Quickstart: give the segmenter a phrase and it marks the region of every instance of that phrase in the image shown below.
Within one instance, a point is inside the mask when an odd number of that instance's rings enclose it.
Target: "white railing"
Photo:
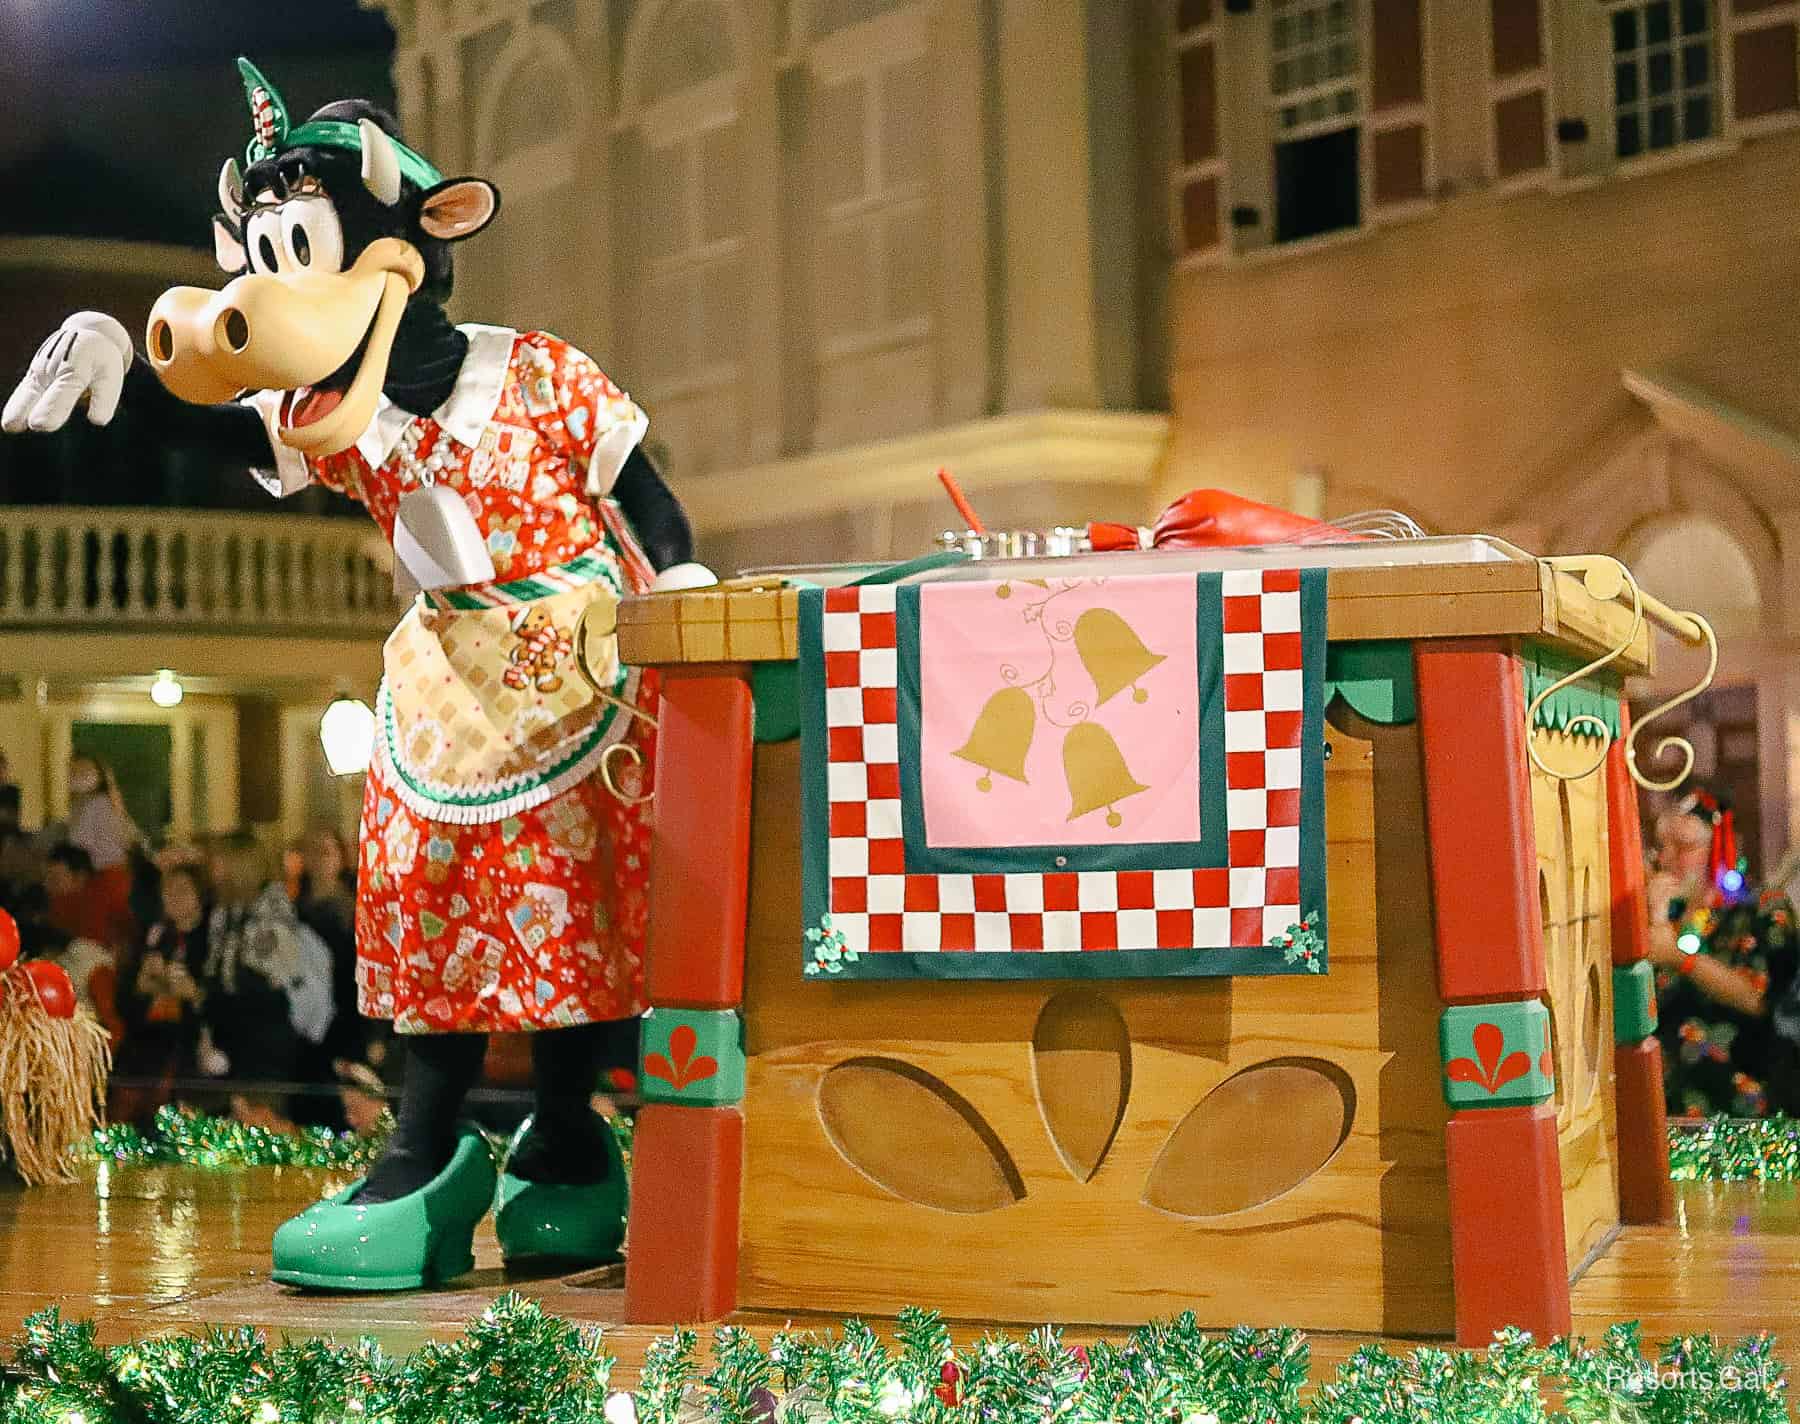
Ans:
[[[0,627],[141,624],[182,624],[219,631],[290,633],[334,631],[376,633],[388,631],[397,616],[385,543],[367,522],[314,516],[127,508],[0,506]]]

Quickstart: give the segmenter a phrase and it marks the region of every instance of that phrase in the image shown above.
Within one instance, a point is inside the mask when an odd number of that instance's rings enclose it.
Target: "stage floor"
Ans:
[[[451,1338],[496,1295],[517,1288],[572,1321],[617,1322],[623,1313],[622,1267],[556,1278],[507,1278],[490,1227],[477,1236],[477,1269],[451,1290],[355,1297],[307,1295],[276,1286],[266,1278],[268,1243],[278,1222],[345,1180],[324,1172],[281,1169],[214,1171],[180,1167],[105,1169],[74,1187],[0,1190],[0,1338],[11,1334],[28,1313],[55,1304],[70,1318],[94,1318],[104,1343],[211,1324],[260,1326],[273,1335],[372,1335],[396,1353],[408,1351],[429,1338]],[[1677,1183],[1677,1220],[1664,1228],[1627,1228],[1575,1286],[1575,1331],[1593,1338],[1619,1320],[1641,1320],[1647,1342],[1710,1330],[1728,1343],[1761,1330],[1772,1330],[1794,1349],[1800,1325],[1800,1197],[1794,1185]],[[644,1347],[663,1329],[617,1325],[606,1333],[626,1384],[634,1381]],[[1315,1381],[1370,1337],[1312,1333]],[[788,1317],[745,1315],[741,1321],[761,1333],[781,1327]],[[1070,1344],[1119,1331],[1084,1330],[1067,1323]],[[825,1329],[838,1321],[801,1316],[796,1327]],[[974,1338],[985,1326],[973,1321],[955,1334]]]

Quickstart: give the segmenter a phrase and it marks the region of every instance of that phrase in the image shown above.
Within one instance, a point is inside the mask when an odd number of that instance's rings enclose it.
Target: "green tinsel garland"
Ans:
[[[1676,1180],[1789,1182],[1800,1178],[1800,1121],[1779,1115],[1765,1119],[1732,1119],[1719,1115],[1694,1128],[1670,1124],[1670,1175]]]
[[[86,1156],[122,1164],[179,1163],[207,1167],[291,1166],[341,1170],[362,1170],[379,1154],[393,1123],[387,1114],[371,1134],[337,1133],[314,1127],[287,1134],[168,1106],[159,1110],[149,1139],[127,1124],[100,1128],[79,1150]],[[1675,1180],[1790,1181],[1800,1179],[1800,1122],[1780,1115],[1766,1119],[1713,1118],[1699,1127],[1669,1126],[1671,1175]],[[632,1122],[621,1116],[609,1120],[627,1158],[631,1151]]]
[[[123,1165],[174,1163],[210,1168],[279,1166],[358,1171],[367,1167],[380,1152],[394,1123],[385,1112],[375,1130],[369,1134],[335,1133],[323,1127],[306,1127],[290,1134],[169,1105],[158,1109],[149,1138],[130,1125],[113,1125],[94,1130],[91,1140],[76,1149],[84,1156]],[[631,1148],[632,1123],[619,1115],[608,1120],[628,1161]],[[497,1154],[502,1144],[489,1138]]]
[[[370,1134],[336,1133],[324,1127],[308,1127],[289,1133],[203,1114],[168,1104],[157,1111],[149,1138],[127,1123],[96,1128],[90,1141],[77,1149],[82,1155],[119,1164],[175,1163],[212,1168],[283,1166],[361,1171],[378,1155],[392,1127],[392,1118],[384,1113],[378,1128]]]
[[[0,1419],[6,1424],[566,1424],[1071,1424],[1673,1424],[1775,1424],[1788,1419],[1785,1374],[1764,1335],[1725,1351],[1711,1336],[1678,1338],[1646,1358],[1636,1325],[1615,1325],[1597,1345],[1579,1339],[1540,1345],[1520,1332],[1502,1332],[1486,1351],[1359,1349],[1303,1400],[1311,1369],[1310,1346],[1297,1330],[1244,1328],[1208,1335],[1189,1316],[1144,1327],[1123,1341],[1069,1348],[1051,1326],[1020,1340],[997,1334],[957,1351],[937,1314],[903,1310],[892,1349],[856,1320],[836,1336],[777,1334],[766,1348],[740,1327],[716,1330],[710,1370],[702,1368],[695,1332],[683,1330],[651,1344],[636,1393],[612,1392],[613,1360],[598,1328],[573,1326],[514,1293],[495,1301],[456,1341],[429,1344],[400,1362],[366,1339],[351,1346],[315,1339],[274,1346],[248,1327],[98,1348],[92,1324],[65,1321],[54,1308],[28,1318],[0,1370]]]

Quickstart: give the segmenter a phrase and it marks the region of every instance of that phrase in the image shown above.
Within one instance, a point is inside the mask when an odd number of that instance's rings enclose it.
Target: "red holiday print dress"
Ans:
[[[651,813],[609,792],[599,775],[593,735],[574,754],[546,745],[542,778],[500,777],[484,804],[431,815],[413,766],[379,730],[367,780],[360,839],[356,926],[359,1008],[404,1033],[517,1031],[631,1017],[642,1012]],[[379,719],[386,719],[397,675],[395,649],[412,625],[499,603],[499,637],[475,638],[492,667],[494,692],[534,699],[576,681],[568,633],[533,615],[585,579],[602,578],[618,594],[647,591],[654,575],[617,507],[603,496],[644,427],[642,415],[588,357],[549,334],[469,326],[470,347],[454,393],[431,417],[416,417],[384,400],[369,428],[351,449],[330,457],[304,457],[276,442],[276,474],[258,476],[282,494],[313,480],[363,503],[392,542],[400,498],[425,482],[460,494],[494,562],[497,584],[421,598],[390,640]],[[626,741],[642,756],[640,775],[613,763],[628,796],[648,787],[655,733],[647,719],[623,714],[615,717],[605,742]],[[620,669],[614,692],[653,716],[656,707],[655,675]],[[279,396],[258,396],[267,421]],[[466,752],[467,737],[438,736]],[[527,794],[494,798],[528,782]]]

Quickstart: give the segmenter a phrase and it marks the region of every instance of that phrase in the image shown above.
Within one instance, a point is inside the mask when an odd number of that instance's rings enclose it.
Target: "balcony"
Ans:
[[[0,628],[111,631],[135,625],[259,636],[380,637],[392,627],[398,614],[384,542],[368,524],[313,516],[115,508],[9,506],[0,510]]]

